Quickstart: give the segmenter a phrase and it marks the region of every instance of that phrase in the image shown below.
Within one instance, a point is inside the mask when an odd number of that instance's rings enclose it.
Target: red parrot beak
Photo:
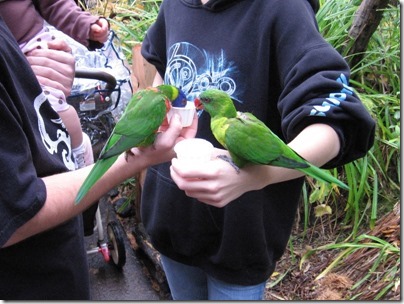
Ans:
[[[194,103],[197,110],[202,110],[204,107],[202,103],[198,97],[197,96],[194,100]]]

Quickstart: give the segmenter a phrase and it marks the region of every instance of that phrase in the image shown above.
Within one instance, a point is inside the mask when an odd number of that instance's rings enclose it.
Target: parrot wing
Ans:
[[[224,142],[227,149],[233,154],[238,158],[251,163],[267,165],[272,164],[289,168],[304,168],[309,166],[306,162],[298,157],[292,157],[295,155],[289,152],[290,148],[260,120],[250,113],[244,113],[238,112],[237,117],[228,119]]]
[[[160,93],[154,90],[145,89],[135,94],[132,98],[103,148],[97,161],[81,187],[75,199],[75,203],[78,204],[91,188],[99,179],[112,165],[116,160],[120,154],[133,147],[148,145],[153,143],[157,129],[162,123],[166,114],[166,97]]]
[[[157,129],[164,119],[166,112],[166,106],[165,102],[167,98],[165,96],[158,92],[150,90],[146,90],[142,95],[140,99],[135,98],[134,103],[130,103],[122,116],[115,126],[114,131],[116,134],[128,136],[133,136],[134,134],[143,135],[149,133],[151,129]]]
[[[345,189],[349,189],[346,185],[326,171],[319,168],[311,164],[298,155],[296,152],[287,145],[261,121],[256,118],[252,113],[239,113],[236,118],[227,119],[227,123],[224,140],[225,146],[229,151],[235,163],[242,166],[246,163],[250,163],[276,166],[299,170],[304,173],[317,179],[330,183],[334,183]]]
[[[157,92],[152,91],[148,91],[135,103],[131,104],[131,107],[125,111],[121,118],[116,125],[107,143],[100,154],[100,159],[104,159],[124,152],[133,147],[149,145],[153,143],[157,129],[162,123],[166,114],[165,96]]]

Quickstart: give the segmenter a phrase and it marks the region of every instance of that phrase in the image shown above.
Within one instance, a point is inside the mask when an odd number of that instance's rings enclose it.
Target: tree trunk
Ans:
[[[388,4],[393,4],[396,0],[363,0],[355,15],[355,19],[354,20],[351,28],[348,34],[350,40],[354,42],[347,53],[348,62],[352,68],[360,62],[363,57],[363,53],[366,51],[368,43],[371,37],[377,28],[383,16],[383,9],[387,8]]]

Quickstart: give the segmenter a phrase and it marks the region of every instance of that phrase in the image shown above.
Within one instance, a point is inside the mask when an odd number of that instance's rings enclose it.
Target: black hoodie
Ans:
[[[191,100],[206,88],[218,88],[226,91],[234,98],[237,110],[252,112],[288,143],[306,126],[315,123],[324,123],[333,127],[339,135],[342,147],[338,156],[325,166],[335,167],[363,156],[373,144],[374,122],[348,84],[349,70],[345,61],[321,36],[318,31],[314,11],[318,6],[317,1],[298,0],[212,0],[202,6],[199,0],[166,0],[162,3],[158,18],[145,37],[142,49],[143,56],[155,66],[166,82],[181,87]],[[182,263],[199,266],[212,276],[225,282],[244,285],[252,285],[265,281],[273,271],[276,263],[283,253],[290,234],[303,182],[302,178],[268,186],[259,191],[247,192],[223,208],[215,208],[188,197],[170,179],[169,164],[163,164],[149,169],[143,191],[142,204],[142,219],[154,246],[163,254]],[[207,139],[219,147],[210,130],[210,117],[203,111],[200,115],[197,136]]]
[[[234,4],[239,1],[244,1],[242,0],[210,0],[204,5],[205,9],[207,9],[217,11],[221,10],[233,5]],[[185,4],[190,6],[197,7],[201,6],[201,1],[199,0],[182,0]],[[313,10],[316,14],[319,8],[319,1],[317,0],[307,0],[310,4],[312,6]]]

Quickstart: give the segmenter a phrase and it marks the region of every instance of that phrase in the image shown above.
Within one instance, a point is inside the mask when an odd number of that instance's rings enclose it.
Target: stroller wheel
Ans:
[[[122,232],[120,228],[116,222],[112,221],[113,222],[109,222],[107,226],[108,242],[109,253],[115,266],[119,268],[122,268],[126,262],[126,254],[123,236],[122,237]]]

